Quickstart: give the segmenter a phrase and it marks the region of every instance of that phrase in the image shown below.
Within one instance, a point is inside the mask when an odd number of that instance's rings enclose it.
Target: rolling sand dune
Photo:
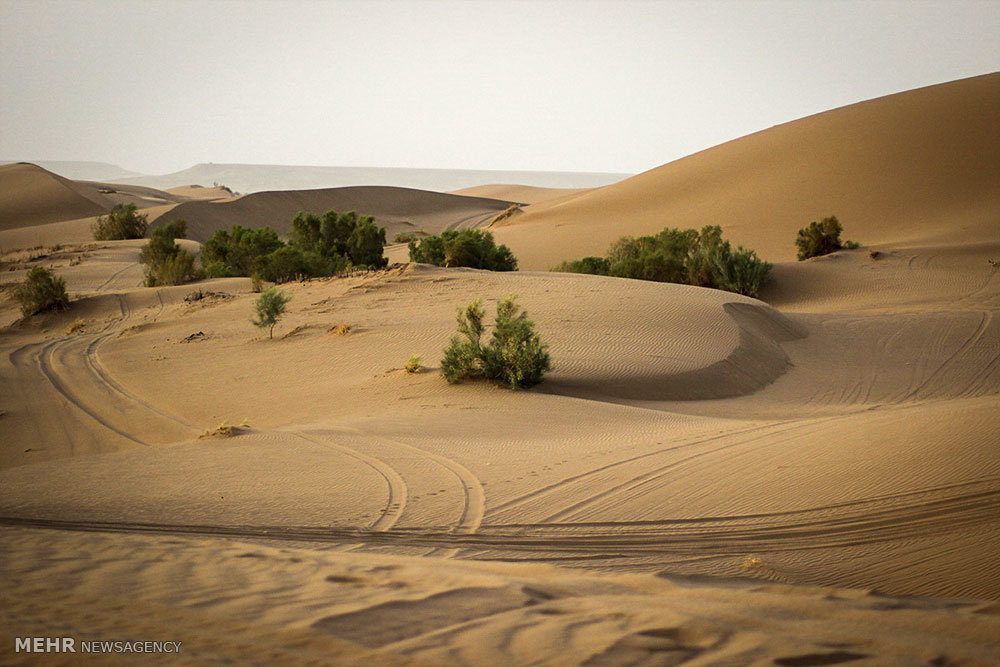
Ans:
[[[189,238],[203,242],[214,232],[237,224],[251,228],[270,226],[283,235],[289,231],[292,217],[299,211],[321,213],[333,209],[343,212],[352,211],[375,217],[380,226],[385,227],[390,243],[397,233],[420,231],[431,234],[452,228],[481,226],[490,222],[496,215],[510,206],[510,202],[481,198],[466,197],[404,188],[372,186],[254,193],[226,202],[192,202],[180,205],[158,218],[159,222],[177,219],[187,220]]]
[[[0,166],[0,230],[10,229],[98,215],[110,210],[114,203],[93,188],[61,177],[34,165],[23,163]]]
[[[183,640],[190,660],[423,664],[995,664],[1000,587],[1000,282],[995,138],[990,140],[1000,78],[992,75],[867,102],[762,132],[609,187],[536,202],[496,230],[529,268],[597,251],[620,234],[728,221],[737,208],[746,216],[728,234],[778,262],[762,300],[688,286],[539,271],[502,273],[396,264],[383,271],[282,285],[292,300],[271,341],[248,322],[256,296],[243,277],[143,289],[139,242],[77,243],[5,253],[0,260],[0,564],[3,624],[25,633],[129,634]],[[375,214],[391,231],[485,224],[509,202],[386,188],[345,188],[164,205],[162,219],[185,217],[196,241],[229,224],[286,224],[296,210],[352,209]],[[483,296],[490,317],[497,299],[516,293],[550,348],[554,368],[538,388],[517,393],[476,381],[450,386],[437,373],[442,350],[455,330],[455,308]],[[67,280],[73,308],[20,320],[9,287],[35,265],[51,266]],[[797,227],[832,212],[867,246],[799,263],[787,260]],[[84,219],[30,227],[48,243],[85,225]],[[531,196],[532,191],[489,186],[482,193]],[[407,375],[402,366],[416,353],[426,372]],[[0,232],[0,246],[16,239],[17,229]]]
[[[1000,152],[997,148],[997,128],[1000,124],[1000,74],[991,74],[871,100],[788,123],[712,148],[622,181],[561,202],[540,203],[494,230],[498,240],[508,245],[520,259],[522,268],[548,269],[566,259],[603,253],[619,236],[652,234],[667,226],[700,228],[712,224],[721,225],[729,237],[772,262],[795,259],[795,232],[813,220],[835,214],[845,226],[846,236],[866,244],[954,241],[957,235],[1000,241]]]

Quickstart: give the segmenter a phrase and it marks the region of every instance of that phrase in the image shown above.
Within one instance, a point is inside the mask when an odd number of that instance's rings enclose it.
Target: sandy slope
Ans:
[[[113,203],[94,188],[61,177],[34,165],[23,163],[0,166],[0,230],[4,230],[103,214],[112,207]]]
[[[224,202],[192,202],[180,205],[157,220],[185,219],[188,223],[188,237],[202,242],[208,239],[214,231],[238,224],[247,227],[271,226],[281,234],[287,233],[292,218],[299,210],[320,213],[333,209],[342,212],[353,211],[374,217],[379,225],[385,227],[390,243],[397,233],[421,231],[427,233],[438,233],[444,229],[483,225],[509,206],[509,202],[393,187],[363,186],[354,187],[255,193]]]
[[[259,664],[497,665],[502,664],[699,664],[788,665],[991,664],[1000,649],[1000,620],[996,604],[957,600],[896,599],[873,591],[791,587],[771,584],[712,583],[676,577],[591,575],[547,566],[506,565],[312,551],[283,545],[244,544],[221,539],[63,532],[0,528],[0,586],[6,603],[0,610],[0,622],[16,636],[71,636],[102,639],[121,636],[183,642],[181,657],[185,662]],[[7,656],[15,664],[37,664],[37,656]],[[67,553],[87,553],[89,565],[81,568]],[[177,662],[178,656],[144,656],[144,661]]]
[[[844,225],[847,237],[868,244],[962,241],[970,237],[1000,239],[1000,156],[995,129],[1000,125],[1000,74],[991,74],[872,100],[791,122],[724,144],[566,201],[538,204],[494,231],[498,239],[512,248],[524,268],[547,269],[565,259],[603,253],[619,236],[652,234],[666,226],[699,228],[709,224],[720,224],[733,241],[755,249],[768,261],[795,259],[795,232],[810,221],[836,214]]]

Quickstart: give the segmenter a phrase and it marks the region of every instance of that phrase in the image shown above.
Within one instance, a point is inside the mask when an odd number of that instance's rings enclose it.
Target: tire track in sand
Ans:
[[[365,454],[348,446],[332,441],[311,436],[301,431],[278,431],[289,433],[305,441],[338,450],[370,467],[385,480],[388,491],[388,498],[385,509],[380,517],[369,526],[369,531],[384,532],[390,530],[400,519],[406,507],[408,498],[408,487],[401,475],[393,468],[379,458]]]

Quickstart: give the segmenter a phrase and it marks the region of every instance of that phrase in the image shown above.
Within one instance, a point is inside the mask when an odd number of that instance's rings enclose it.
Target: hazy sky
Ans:
[[[0,1],[0,159],[102,160],[147,173],[171,172],[201,161],[294,164],[637,172],[775,124],[864,99],[1000,69],[1000,2],[557,2],[150,2]]]

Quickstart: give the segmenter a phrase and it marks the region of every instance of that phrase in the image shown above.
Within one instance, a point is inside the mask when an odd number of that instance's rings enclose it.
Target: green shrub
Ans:
[[[405,372],[409,374],[416,374],[422,372],[423,368],[421,364],[421,357],[418,355],[411,355],[409,358],[404,367]]]
[[[517,260],[506,245],[497,246],[491,232],[478,229],[463,229],[461,230],[448,230],[439,235],[430,236],[409,242],[409,251],[410,261],[448,267],[467,267],[497,271],[510,271],[517,270]]]
[[[16,288],[14,295],[20,306],[23,315],[27,317],[49,309],[63,309],[68,308],[69,302],[64,279],[54,275],[52,271],[43,267],[37,266],[28,271],[25,281]]]
[[[296,246],[286,245],[265,256],[255,259],[251,273],[266,281],[277,283],[281,283],[313,277],[330,276],[335,274],[346,267],[346,261],[342,256],[325,257],[313,251],[304,251]]]
[[[394,239],[394,243],[408,243],[417,240],[419,237],[416,232],[400,232],[402,233],[397,233]]]
[[[723,239],[721,226],[704,226],[701,231],[666,228],[654,236],[635,237],[623,237],[611,245],[605,258],[587,257],[580,260],[565,261],[552,270],[559,271],[604,275],[634,279],[685,284],[731,291],[755,297],[770,275],[771,265],[759,259],[753,251],[739,248],[734,252],[729,242]]]
[[[273,329],[285,311],[286,305],[291,298],[274,286],[263,291],[255,302],[256,319],[251,320],[254,325],[269,331],[269,338],[273,338]]]
[[[371,217],[364,217],[359,220],[348,238],[347,245],[347,255],[354,266],[364,266],[372,268],[380,268],[387,265],[387,259],[382,255],[386,244],[386,237],[384,228],[378,227]]]
[[[464,379],[485,378],[513,389],[526,388],[539,384],[551,366],[547,347],[535,332],[533,323],[517,305],[515,297],[511,296],[498,303],[494,330],[489,345],[482,344],[484,310],[479,298],[458,312],[458,331],[445,350],[441,365],[441,372],[448,382],[455,383]]]
[[[609,275],[609,261],[603,257],[590,256],[577,260],[568,260],[563,262],[552,269],[553,272],[560,272],[584,274],[597,275]]]
[[[160,285],[179,285],[194,279],[196,275],[193,255],[184,250],[174,241],[178,238],[184,238],[186,234],[186,221],[176,219],[154,229],[147,244],[140,253],[140,260],[145,266],[145,284],[150,287]]]
[[[99,241],[112,240],[137,239],[144,237],[148,226],[147,215],[138,213],[137,207],[133,204],[117,204],[108,214],[98,217],[91,227],[94,239]]]
[[[386,265],[387,260],[382,256],[386,242],[384,229],[377,226],[371,216],[359,216],[353,211],[342,214],[330,209],[321,217],[311,213],[298,213],[292,221],[292,229],[289,236],[289,244],[298,248],[307,253],[314,253],[327,258],[340,257],[348,258],[353,265],[378,268]]]
[[[717,256],[714,268],[714,274],[717,288],[751,297],[757,297],[769,278],[772,265],[759,259],[754,251],[739,246],[736,251]]]
[[[274,230],[268,227],[251,229],[236,225],[230,230],[218,230],[204,244],[201,254],[202,268],[209,277],[247,276],[251,275],[254,264],[260,258],[272,253],[285,245]]]
[[[835,216],[830,216],[818,222],[814,221],[804,228],[799,230],[796,240],[799,261],[832,253],[843,248],[853,249],[859,247],[859,243],[852,241],[847,241],[841,244],[840,235],[843,230],[842,225]]]

